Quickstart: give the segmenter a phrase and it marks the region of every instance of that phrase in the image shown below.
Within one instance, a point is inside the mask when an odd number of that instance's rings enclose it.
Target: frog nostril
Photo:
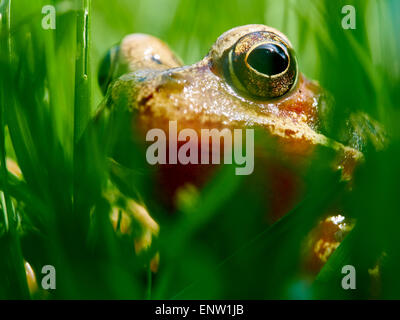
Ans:
[[[160,65],[162,64],[162,63],[158,54],[154,55],[152,55],[151,58],[151,60],[155,62]]]
[[[258,46],[251,51],[247,56],[246,63],[256,71],[263,74],[270,76],[276,75],[281,73],[286,70],[289,64],[289,60],[284,50],[279,46],[275,44],[271,43],[266,43]]]

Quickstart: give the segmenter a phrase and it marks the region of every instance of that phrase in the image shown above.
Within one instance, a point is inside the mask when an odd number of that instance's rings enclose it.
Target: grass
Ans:
[[[57,271],[57,289],[46,294],[31,297],[60,299],[81,298],[140,299],[237,298],[319,299],[328,298],[400,298],[400,252],[397,228],[400,222],[398,197],[399,179],[400,132],[398,128],[400,88],[399,41],[395,35],[400,26],[398,1],[318,1],[224,0],[220,1],[146,0],[129,1],[81,0],[50,1],[58,9],[56,30],[43,30],[41,9],[49,1],[5,0],[1,2],[0,59],[0,189],[1,195],[0,242],[0,299],[30,298],[23,268],[24,260],[31,264],[40,282],[42,265],[53,264]],[[335,173],[324,171],[324,154],[315,158],[313,168],[305,176],[311,187],[306,197],[293,211],[271,226],[261,225],[265,200],[252,179],[232,175],[232,167],[226,166],[204,189],[173,218],[169,217],[158,204],[152,193],[153,172],[141,164],[140,149],[126,148],[123,158],[135,158],[137,166],[127,169],[123,161],[118,167],[106,160],[107,139],[118,133],[106,126],[97,133],[86,127],[102,99],[97,80],[98,65],[105,52],[126,34],[134,32],[150,33],[166,41],[187,64],[202,58],[219,35],[230,28],[249,23],[263,23],[283,31],[291,40],[296,50],[301,70],[309,78],[318,80],[334,99],[334,107],[328,115],[325,131],[331,138],[343,139],[343,129],[351,114],[358,111],[366,112],[382,123],[389,137],[388,147],[378,152],[373,147],[373,140],[365,142],[366,163],[357,171],[352,193],[348,194]],[[301,277],[299,243],[331,201],[343,195],[343,210],[358,221],[355,228],[336,251],[314,281]],[[161,226],[160,234],[148,253],[134,255],[132,238],[115,235],[108,217],[111,205],[104,193],[108,190],[110,176],[127,195],[142,199]],[[357,270],[357,291],[343,291],[340,286],[343,264],[353,264]],[[357,27],[354,31],[341,29],[341,8],[346,4],[354,4],[357,14]],[[374,291],[367,270],[381,260],[381,281]],[[5,157],[14,159],[22,170],[23,180],[5,171]],[[149,273],[149,261],[155,251],[160,251],[161,264],[158,274]]]

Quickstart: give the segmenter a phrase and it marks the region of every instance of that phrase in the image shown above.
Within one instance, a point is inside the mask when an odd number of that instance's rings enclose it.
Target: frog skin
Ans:
[[[268,220],[271,224],[294,207],[306,190],[302,178],[308,162],[317,147],[332,149],[337,156],[330,166],[342,170],[342,179],[351,180],[354,168],[364,157],[359,150],[330,139],[320,132],[320,113],[324,100],[324,93],[317,82],[308,80],[298,69],[297,60],[291,44],[287,37],[277,30],[264,25],[245,25],[227,31],[218,38],[204,59],[192,65],[184,66],[166,44],[153,36],[142,34],[127,35],[118,46],[112,48],[102,63],[99,76],[99,82],[105,95],[105,108],[117,113],[126,113],[130,118],[128,131],[123,134],[144,141],[146,132],[156,127],[168,132],[168,123],[172,120],[177,121],[178,129],[191,128],[200,134],[201,129],[215,129],[256,128],[268,137],[271,149],[256,147],[254,176],[258,183],[260,192],[266,192]],[[176,165],[160,165],[158,169],[157,198],[173,211],[177,194],[188,185],[201,188],[213,174],[215,165]],[[334,227],[331,222],[324,249],[319,245],[315,258],[320,262],[312,262],[320,267],[327,257],[326,250],[333,251],[338,244],[333,235],[339,230],[339,224]]]

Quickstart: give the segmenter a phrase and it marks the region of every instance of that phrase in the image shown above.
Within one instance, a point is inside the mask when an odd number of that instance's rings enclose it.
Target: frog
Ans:
[[[270,149],[255,147],[255,171],[251,174],[258,178],[259,190],[267,189],[268,216],[266,220],[271,224],[277,221],[293,208],[305,193],[306,187],[302,181],[306,168],[317,149],[324,148],[331,150],[335,155],[334,159],[327,165],[341,172],[341,180],[351,181],[356,167],[365,160],[363,153],[355,144],[349,145],[328,137],[322,131],[322,114],[327,105],[326,94],[317,81],[308,79],[300,70],[295,50],[286,35],[274,28],[259,23],[232,28],[220,36],[203,59],[191,65],[184,65],[181,60],[162,40],[150,35],[138,33],[125,36],[120,43],[110,49],[100,65],[99,84],[105,97],[96,117],[100,118],[105,113],[122,114],[127,124],[122,134],[124,138],[145,141],[146,132],[156,127],[168,133],[170,121],[176,121],[178,129],[190,128],[199,134],[202,129],[254,129],[267,137]],[[180,194],[188,190],[201,190],[215,173],[217,165],[184,165],[178,164],[158,165],[157,176],[156,197],[172,211],[176,208]],[[342,241],[335,236],[346,223],[342,212],[325,216],[320,224],[328,232],[315,232],[312,240],[310,264],[317,273],[329,256]],[[151,243],[151,237],[157,235],[159,227],[145,206],[140,206],[142,226],[150,225],[145,236],[140,239],[136,248],[138,252]],[[114,225],[118,219],[115,213],[113,217]],[[268,180],[268,188],[262,186]]]

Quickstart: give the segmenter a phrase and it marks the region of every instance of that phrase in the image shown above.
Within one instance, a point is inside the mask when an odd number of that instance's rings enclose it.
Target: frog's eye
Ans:
[[[113,79],[117,68],[118,53],[119,51],[119,45],[116,45],[111,48],[107,53],[102,60],[100,64],[98,75],[98,82],[103,94],[105,94],[109,85]]]
[[[282,39],[277,35],[271,32],[263,31],[259,32],[250,33],[240,38],[232,47],[229,51],[227,58],[228,62],[225,71],[232,83],[238,90],[246,92],[252,96],[263,99],[268,99],[277,98],[283,96],[293,88],[297,79],[297,62],[292,48]]]
[[[265,43],[257,46],[248,52],[247,56],[245,60],[247,68],[253,68],[255,73],[256,72],[264,75],[271,76],[277,75],[281,73],[286,70],[289,64],[289,58],[286,54],[282,47],[276,44],[270,43]]]

